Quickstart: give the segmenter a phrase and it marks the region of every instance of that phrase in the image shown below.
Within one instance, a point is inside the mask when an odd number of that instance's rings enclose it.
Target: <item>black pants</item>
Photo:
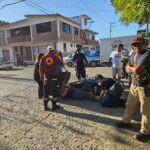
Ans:
[[[35,79],[35,80],[38,84],[38,97],[41,98],[43,97],[43,81],[39,79]]]
[[[52,95],[53,97],[57,97],[57,92],[59,88],[59,83],[58,78],[52,75],[49,75],[49,77],[48,75],[44,81],[44,87],[43,85],[44,89],[44,98],[49,98],[49,95]]]
[[[76,75],[79,80],[81,79],[81,77],[85,79],[86,77],[86,71],[84,65],[77,65],[76,70]]]
[[[128,60],[126,58],[123,63],[122,70],[123,71],[122,74],[123,78],[127,78],[128,77],[128,73],[126,71],[126,67],[128,63]]]

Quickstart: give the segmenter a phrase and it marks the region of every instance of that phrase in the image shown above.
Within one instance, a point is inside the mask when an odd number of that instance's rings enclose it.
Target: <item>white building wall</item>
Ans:
[[[81,28],[82,30],[87,29],[87,25],[85,25],[85,20],[82,16],[81,18]]]
[[[63,53],[64,53],[63,44],[64,43],[66,43],[66,51],[67,53],[74,52],[76,49],[76,45],[77,43],[61,42],[57,42],[56,47],[57,50],[62,52]],[[72,48],[71,46],[72,43]]]

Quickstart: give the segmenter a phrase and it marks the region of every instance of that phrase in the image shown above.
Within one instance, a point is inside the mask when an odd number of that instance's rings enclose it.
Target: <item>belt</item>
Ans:
[[[137,83],[132,83],[133,86],[144,87],[150,88],[150,84],[148,85],[141,85]]]

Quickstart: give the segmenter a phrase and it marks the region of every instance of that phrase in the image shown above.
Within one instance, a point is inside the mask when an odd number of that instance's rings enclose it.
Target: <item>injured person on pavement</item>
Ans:
[[[74,87],[71,83],[70,85],[61,87],[60,91],[59,92],[59,97],[64,98],[68,98],[78,100],[87,100],[98,101],[100,100],[100,96],[97,96],[92,93],[91,89],[89,84],[84,84],[82,87],[78,88]]]

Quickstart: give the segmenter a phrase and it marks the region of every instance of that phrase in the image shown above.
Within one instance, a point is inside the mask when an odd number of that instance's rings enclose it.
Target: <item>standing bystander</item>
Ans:
[[[146,49],[147,43],[144,38],[140,37],[138,37],[132,41],[132,46],[134,46],[135,54],[136,52],[134,59],[134,66],[127,65],[126,70],[128,73],[132,75],[132,82],[129,95],[128,94],[128,99],[126,105],[126,109],[124,113],[123,120],[119,122],[116,123],[116,126],[120,128],[129,127],[131,127],[131,119],[135,109],[135,107],[138,101],[140,101],[141,106],[140,107],[142,117],[141,124],[141,128],[139,133],[135,135],[135,139],[141,141],[145,142],[150,140],[150,52]]]

